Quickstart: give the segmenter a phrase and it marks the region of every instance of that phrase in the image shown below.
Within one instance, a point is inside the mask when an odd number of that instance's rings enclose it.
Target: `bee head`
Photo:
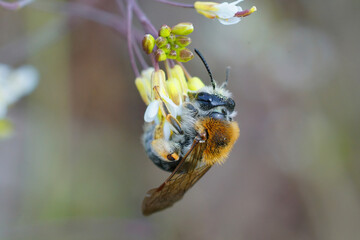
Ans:
[[[201,115],[221,120],[229,120],[231,121],[234,114],[235,102],[230,96],[225,96],[230,94],[226,91],[224,95],[219,93],[218,91],[214,91],[214,93],[208,92],[209,88],[205,87],[195,95],[194,99],[194,103],[197,105]]]
[[[212,75],[211,71],[204,58],[199,51],[195,49],[196,54],[198,55],[204,64],[206,69],[208,72],[212,85],[212,89],[209,87],[205,87],[195,94],[192,97],[195,102],[198,106],[201,111],[203,116],[208,116],[212,118],[223,120],[232,120],[232,118],[236,113],[234,112],[235,104],[234,100],[231,97],[231,95],[225,88],[228,82],[229,68],[227,68],[226,75],[226,81],[222,84],[220,88],[217,88],[215,81]]]

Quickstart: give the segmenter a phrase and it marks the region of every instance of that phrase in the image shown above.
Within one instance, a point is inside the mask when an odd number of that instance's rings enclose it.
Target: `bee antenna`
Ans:
[[[193,50],[196,52],[196,53],[200,58],[205,66],[206,69],[210,77],[211,82],[212,84],[213,90],[215,90],[216,84],[210,69],[206,61],[205,60],[205,59],[200,52],[196,49]]]
[[[228,83],[229,76],[231,67],[229,66],[227,66],[226,71],[226,78],[224,84],[223,82],[223,87],[227,87]]]

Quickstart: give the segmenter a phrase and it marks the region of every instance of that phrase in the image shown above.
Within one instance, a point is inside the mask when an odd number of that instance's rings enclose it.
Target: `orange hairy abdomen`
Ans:
[[[201,131],[206,130],[207,134],[207,139],[205,143],[206,145],[205,149],[203,153],[203,159],[208,165],[212,165],[216,163],[220,164],[224,162],[232,148],[235,142],[239,136],[240,131],[237,122],[231,122],[209,118],[205,118],[200,120],[195,124],[195,128]]]

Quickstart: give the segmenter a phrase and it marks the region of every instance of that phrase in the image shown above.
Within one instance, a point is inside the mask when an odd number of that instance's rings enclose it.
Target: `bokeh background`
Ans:
[[[138,1],[156,27],[166,24],[171,25],[184,21],[192,21],[196,29],[191,35],[193,41],[192,46],[202,50],[217,80],[222,81],[225,77],[226,66],[231,66],[229,85],[236,101],[241,135],[228,160],[223,166],[216,166],[172,208],[149,217],[142,217],[140,208],[145,192],[163,181],[168,174],[160,170],[147,159],[140,141],[145,107],[135,87],[125,41],[119,33],[108,27],[85,19],[79,16],[89,11],[81,6],[88,5],[120,16],[116,1],[84,0],[75,2],[82,5],[64,5],[76,1],[39,1],[17,12],[0,9],[0,62],[16,66],[28,63],[38,68],[41,76],[40,84],[34,93],[11,108],[8,116],[15,125],[14,136],[0,141],[0,240],[45,239],[241,239],[248,240],[315,239],[324,240],[359,239],[360,233],[360,144],[360,76],[359,71],[360,57],[360,4],[358,0],[330,1],[316,0],[250,0],[242,3],[243,9],[257,5],[257,12],[236,25],[224,26],[197,14],[194,10],[171,7],[149,0]],[[196,58],[185,65],[192,74],[208,81],[208,76],[201,62]]]

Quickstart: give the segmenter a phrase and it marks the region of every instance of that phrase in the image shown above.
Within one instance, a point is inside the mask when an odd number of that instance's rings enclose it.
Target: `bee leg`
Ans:
[[[198,132],[198,135],[195,137],[193,142],[190,148],[186,153],[177,166],[171,174],[165,181],[162,185],[161,184],[157,190],[158,191],[160,191],[171,178],[176,174],[183,164],[187,158],[197,145],[206,141],[207,136],[206,132]]]
[[[157,95],[156,99],[159,99],[161,103],[160,106],[162,112],[165,117],[166,121],[169,122],[172,129],[176,134],[184,134],[184,133],[178,120],[173,116],[171,114],[164,100],[161,96],[159,92],[159,86],[155,86],[153,89],[154,91]]]
[[[169,141],[162,139],[155,139],[157,140],[153,140],[151,144],[154,151],[165,161],[178,161],[180,157],[179,156],[176,150],[176,147],[169,143]]]
[[[160,98],[161,103],[160,106],[161,109],[165,116],[166,121],[170,123],[170,126],[172,126],[172,130],[177,134],[184,134],[183,129],[182,131],[181,125],[177,119],[173,116],[171,114],[168,108],[162,98]]]
[[[196,117],[197,116],[199,111],[192,105],[194,104],[189,103],[185,103],[183,104],[184,108],[185,108],[191,112],[191,116],[194,117]]]

